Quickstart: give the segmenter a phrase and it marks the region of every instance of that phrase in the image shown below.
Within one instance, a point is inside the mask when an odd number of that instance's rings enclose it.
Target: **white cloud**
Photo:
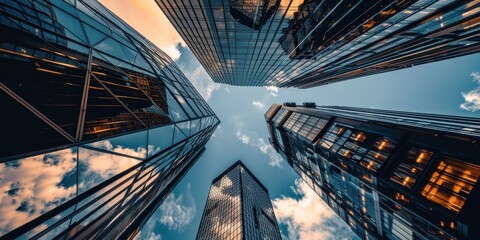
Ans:
[[[167,197],[160,207],[161,215],[159,219],[162,224],[166,226],[171,230],[177,230],[182,231],[191,223],[195,216],[196,212],[196,206],[191,193],[191,187],[188,183],[186,194],[187,201],[191,202],[191,206],[184,205],[184,196],[185,195],[181,194],[177,197],[172,193]]]
[[[283,168],[282,162],[283,160],[281,156],[276,152],[270,144],[266,143],[264,139],[262,138],[258,138],[257,141],[257,145],[256,145],[260,150],[262,152],[268,155],[269,157],[269,165],[273,167],[276,167]]]
[[[221,85],[213,82],[213,81],[202,66],[199,64],[195,64],[196,66],[194,70],[192,71],[182,71],[184,72],[186,76],[194,86],[195,88],[205,100],[209,100],[211,96],[214,91],[220,89]],[[182,68],[181,64],[178,66]]]
[[[267,163],[273,167],[277,167],[281,168],[283,167],[282,162],[282,158],[273,148],[270,144],[266,143],[264,139],[262,138],[258,138],[256,139],[252,137],[247,135],[241,131],[237,131],[236,134],[237,137],[243,144],[251,146],[255,148],[256,148],[269,157],[269,163]]]
[[[228,87],[224,87],[224,90],[228,93],[230,93],[230,89]]]
[[[78,189],[81,191],[91,187],[139,163],[141,161],[125,157],[81,148],[79,153],[75,148],[71,148],[34,156],[0,165],[0,191],[4,193],[0,198],[0,232],[0,236],[44,213],[58,206],[77,195],[77,175],[78,173]],[[114,145],[108,140],[92,143],[90,146],[119,153],[142,158],[146,156],[146,149],[141,147],[135,149]],[[77,154],[80,159],[81,165],[77,170]]]
[[[243,144],[248,145],[250,142],[250,137],[246,135],[239,131],[237,131],[236,134],[237,137]]]
[[[269,93],[270,92],[271,95],[275,97],[278,96],[278,91],[279,91],[278,87],[272,86],[267,86],[266,89]]]
[[[460,109],[473,112],[480,110],[480,73],[478,72],[472,72],[471,75],[473,79],[472,80],[476,83],[478,84],[476,88],[466,93],[464,92],[461,93],[463,98],[465,102],[460,105]]]
[[[296,194],[302,197],[298,199],[283,196],[273,200],[273,204],[276,216],[280,224],[284,224],[287,226],[288,234],[288,238],[292,240],[301,239],[350,239],[354,238],[354,235],[346,224],[339,218],[336,215],[308,185],[300,179],[296,179],[294,188]]]
[[[261,110],[264,108],[264,104],[258,101],[252,101],[252,104],[257,108]]]
[[[72,149],[66,149],[58,151],[30,157],[0,165],[0,191],[2,192],[0,200],[0,236],[14,229],[74,197],[76,193],[76,188],[75,184],[70,177],[75,177],[77,161],[76,160],[77,153]]]

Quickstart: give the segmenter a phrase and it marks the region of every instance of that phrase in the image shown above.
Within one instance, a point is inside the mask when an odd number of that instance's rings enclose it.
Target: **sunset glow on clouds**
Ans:
[[[180,57],[180,53],[177,47],[178,43],[185,45],[185,43],[181,37],[160,9],[154,0],[98,0],[104,5],[152,42],[171,57],[174,61]]]

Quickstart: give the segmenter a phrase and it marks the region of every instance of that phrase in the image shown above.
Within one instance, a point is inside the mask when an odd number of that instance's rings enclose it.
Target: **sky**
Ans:
[[[319,105],[338,105],[442,114],[480,117],[480,54],[471,55],[382,74],[359,78],[310,89],[280,89],[273,87],[238,87],[214,83],[153,0],[100,0],[110,9],[164,51],[172,58],[209,104],[222,122],[206,146],[207,150],[141,230],[138,239],[194,239],[196,234],[212,180],[237,160],[241,160],[268,189],[284,239],[351,239],[355,237],[347,225],[306,185],[268,143],[268,132],[263,115],[272,104],[287,102],[315,102]]]

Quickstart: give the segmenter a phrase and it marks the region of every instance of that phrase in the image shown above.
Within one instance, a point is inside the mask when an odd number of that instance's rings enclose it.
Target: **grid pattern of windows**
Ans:
[[[286,116],[289,112],[289,111],[282,108],[282,109],[279,110],[273,118],[272,121],[275,126],[279,126],[282,121]]]
[[[328,120],[317,118],[319,117],[310,116],[306,114],[302,114],[297,112],[293,112],[289,117],[283,125],[284,128],[294,133],[311,141],[316,137],[326,124]]]
[[[208,198],[197,235],[197,239],[239,240],[243,239],[242,228],[242,212],[241,193],[240,166],[237,166],[222,177],[212,184]]]
[[[442,0],[417,0],[397,1],[389,0],[369,1],[365,0],[352,2],[331,0],[321,1],[286,0],[282,1],[263,0],[257,1],[242,1],[232,0],[210,1],[196,0],[177,2],[179,1],[156,0],[159,6],[189,46],[215,82],[243,86],[264,86],[297,87],[306,88],[331,82],[395,70],[472,53],[479,51],[477,33],[480,12],[476,11],[477,6],[466,1]]]
[[[250,239],[281,240],[281,237],[276,220],[270,198],[267,191],[241,162],[237,162],[214,180],[211,187],[196,239],[206,240],[215,239],[221,240],[228,239]]]
[[[431,159],[433,154],[432,152],[414,147],[411,147],[408,151],[406,155],[401,161],[397,168],[393,172],[390,178],[391,181],[394,182],[407,189],[412,189],[418,179],[424,170],[427,164]]]
[[[446,208],[458,214],[462,208],[467,198],[480,177],[480,166],[467,163],[466,162],[448,157],[443,157],[438,164],[435,170],[429,179],[427,184],[423,188],[421,194],[431,201],[441,205]]]
[[[351,228],[360,239],[445,239],[476,238],[478,221],[474,220],[478,209],[475,204],[480,199],[477,193],[480,170],[477,125],[480,119],[449,116],[347,107],[317,107],[316,109],[301,107],[281,106],[293,112],[282,125],[275,125],[266,117],[268,127],[273,129],[270,134],[272,138],[278,131],[282,134],[284,146],[281,153],[293,169]],[[318,115],[330,116],[328,122],[318,121],[319,128],[329,127],[322,132],[316,142],[312,145],[307,138],[297,137],[312,115]],[[447,213],[446,209],[451,210],[453,214]]]
[[[0,193],[0,237],[7,239],[39,238],[44,239],[64,238],[75,239],[124,239],[132,237],[199,157],[219,122],[216,116],[185,76],[167,55],[96,1],[79,0],[75,1],[38,1],[0,0],[0,7],[0,95],[1,116],[0,121],[0,188],[7,190]]]
[[[376,134],[363,132],[353,128],[336,124],[334,124],[320,140],[319,143],[322,148],[341,157],[341,158],[351,160],[359,164],[366,169],[372,172],[377,172],[392,152],[396,145],[397,141],[390,138],[383,137]]]

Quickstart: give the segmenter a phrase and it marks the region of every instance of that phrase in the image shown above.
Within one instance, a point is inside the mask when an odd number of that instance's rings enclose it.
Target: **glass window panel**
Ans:
[[[79,193],[82,193],[120,173],[139,163],[140,161],[136,159],[126,157],[104,152],[96,151],[79,147],[79,168],[78,185]]]
[[[167,90],[167,102],[169,110],[169,114],[171,119],[176,122],[188,119],[186,115],[178,103],[171,95]]]
[[[391,178],[390,176],[390,181],[398,184],[403,187],[408,189],[412,189],[418,178],[422,173],[425,167],[430,160],[433,154],[432,152],[414,147],[411,147],[405,155],[401,157],[400,163],[393,172]]]
[[[168,126],[160,127],[149,131],[148,142],[148,157],[149,157],[171,146],[173,142],[174,128],[173,124]]]
[[[143,132],[132,133],[125,135],[108,139],[86,144],[88,146],[122,154],[128,155],[133,157],[142,158],[146,158],[147,140],[147,131],[141,131]]]
[[[129,112],[108,92],[94,79],[92,78],[90,83],[88,101],[84,127],[84,139],[91,139],[110,136],[118,133],[136,130],[145,127]]]
[[[0,232],[6,233],[16,228],[75,197],[77,193],[77,154],[76,147],[62,150],[21,159],[0,164],[0,189],[4,189],[0,193],[0,217]]]
[[[175,127],[174,139],[173,144],[177,143],[181,141],[187,137],[178,127]]]
[[[39,44],[32,48],[28,47],[33,40],[28,38],[24,38],[25,45],[20,41],[15,41],[16,45],[6,43],[14,40],[8,40],[0,36],[5,43],[0,44],[0,51],[4,60],[0,62],[0,70],[2,74],[1,82],[50,119],[72,136],[75,136],[80,108],[86,71],[76,63],[66,57],[57,50],[46,44]],[[78,54],[78,58],[86,60],[86,56]],[[15,37],[13,33],[9,38]]]
[[[0,117],[0,130],[2,137],[2,144],[0,144],[0,157],[5,157],[23,153],[45,149],[64,145],[71,142],[61,135],[36,116],[7,95],[2,91],[0,91],[0,112],[2,113],[2,117]]]
[[[421,194],[429,200],[438,204],[458,214],[462,208],[480,176],[480,166],[472,164],[459,160],[448,157],[442,157],[439,162],[434,172],[430,176],[427,183],[422,189]]]

